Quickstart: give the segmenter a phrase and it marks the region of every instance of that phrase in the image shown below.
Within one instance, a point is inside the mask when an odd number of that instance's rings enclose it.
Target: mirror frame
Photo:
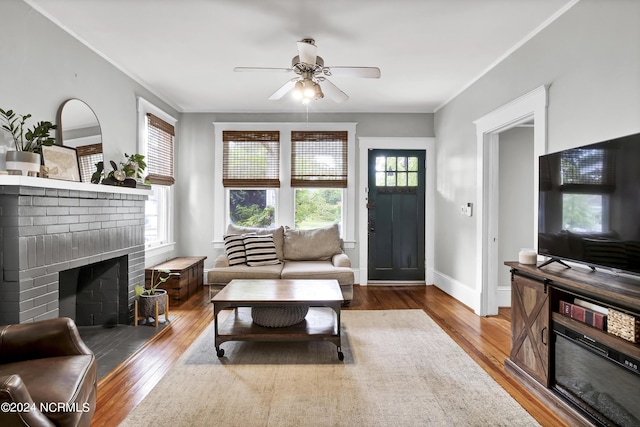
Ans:
[[[99,136],[100,141],[101,142],[87,145],[96,145],[100,144],[100,152],[96,151],[95,146],[93,152],[88,154],[93,154],[102,153],[102,161],[104,161],[103,138],[100,122],[94,110],[85,102],[77,98],[70,98],[62,102],[60,106],[59,106],[56,118],[57,118],[56,145],[65,146],[65,141],[63,136],[65,131],[64,111],[66,106],[68,109],[71,102],[78,102],[82,104],[82,108],[86,108],[88,117],[89,111],[93,116],[98,130],[97,134],[90,136]],[[90,182],[90,176],[88,180],[84,180],[81,182]]]

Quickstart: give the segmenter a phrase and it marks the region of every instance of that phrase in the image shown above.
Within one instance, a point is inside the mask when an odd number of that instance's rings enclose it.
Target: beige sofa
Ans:
[[[296,230],[285,227],[266,229],[248,228],[229,225],[225,238],[225,254],[218,256],[214,262],[214,267],[207,272],[208,284],[225,285],[234,279],[337,279],[347,306],[353,298],[354,275],[349,257],[344,253],[337,225],[311,230]],[[272,236],[275,253],[272,260],[266,255],[253,263],[250,258],[250,242],[243,248],[240,242],[240,251],[246,250],[247,262],[239,263],[233,248],[233,241],[241,241],[252,235],[265,236],[268,242]]]

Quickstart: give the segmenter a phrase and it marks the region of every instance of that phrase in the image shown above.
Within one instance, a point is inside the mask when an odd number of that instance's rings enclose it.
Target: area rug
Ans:
[[[208,327],[171,370],[123,422],[124,426],[314,426],[538,426],[537,422],[496,382],[483,370],[422,310],[346,310],[342,312],[344,362],[338,360],[336,346],[328,342],[294,343],[230,342],[221,344],[226,356],[216,358],[213,340],[213,324]]]

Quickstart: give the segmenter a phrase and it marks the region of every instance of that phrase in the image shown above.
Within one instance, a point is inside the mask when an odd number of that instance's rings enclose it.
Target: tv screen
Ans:
[[[538,252],[555,260],[572,260],[594,267],[600,267],[640,274],[640,133],[611,140],[570,149],[539,157],[539,217]]]

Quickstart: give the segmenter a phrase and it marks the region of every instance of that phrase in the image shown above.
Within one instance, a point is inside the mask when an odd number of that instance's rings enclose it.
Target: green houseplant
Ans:
[[[144,155],[138,154],[129,155],[125,153],[125,160],[117,164],[113,161],[109,161],[113,169],[104,177],[104,163],[100,162],[95,165],[97,169],[92,176],[91,183],[101,183],[106,185],[110,185],[132,187],[136,187],[138,181],[142,181],[143,172],[147,165],[144,159]]]
[[[134,289],[137,298],[136,305],[136,324],[138,318],[146,318],[154,317],[156,326],[158,325],[159,316],[165,314],[165,321],[167,318],[168,304],[167,291],[163,289],[158,289],[159,286],[167,281],[172,276],[180,276],[180,273],[176,273],[165,269],[152,269],[148,288],[146,285],[136,285]]]
[[[12,136],[15,151],[8,151],[6,155],[7,169],[21,170],[25,175],[31,172],[39,173],[40,169],[42,146],[49,146],[55,144],[55,138],[49,134],[58,127],[49,121],[42,121],[38,122],[30,128],[26,126],[27,119],[31,118],[31,114],[20,115],[11,110],[5,110],[0,108],[0,119],[2,122],[2,129]]]

